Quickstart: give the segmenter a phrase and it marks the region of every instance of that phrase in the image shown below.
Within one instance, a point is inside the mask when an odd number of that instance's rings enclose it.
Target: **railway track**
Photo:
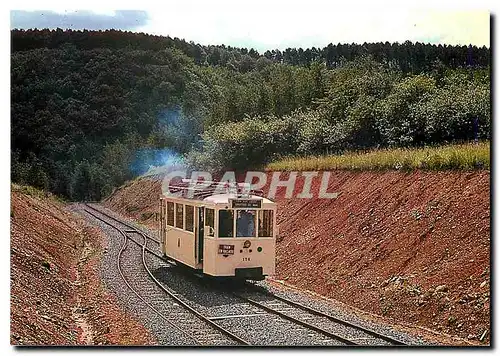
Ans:
[[[205,346],[219,346],[250,345],[250,343],[217,324],[197,311],[182,300],[175,292],[168,289],[153,275],[146,262],[146,253],[149,253],[160,259],[162,257],[147,247],[147,240],[156,240],[148,236],[131,225],[115,218],[87,204],[84,205],[91,209],[83,209],[89,214],[100,221],[108,225],[120,233],[123,238],[122,246],[117,257],[117,267],[123,280],[130,290],[149,308],[157,315],[176,329],[193,340],[196,345]],[[159,301],[150,301],[140,293],[137,287],[127,277],[123,267],[124,253],[128,248],[128,241],[132,241],[136,248],[141,249],[142,270],[146,272],[147,278],[151,280],[172,300],[167,304],[165,300]],[[145,279],[137,271],[136,263],[128,261],[125,265],[129,268],[135,268],[134,275],[143,284]],[[144,242],[138,241],[129,234],[134,234],[140,236]],[[125,230],[117,226],[116,223],[121,224],[131,230]],[[172,320],[177,322],[181,321],[181,327]]]
[[[304,305],[300,303],[287,298],[282,297],[246,282],[245,285],[254,295],[248,295],[247,293],[233,292],[234,295],[247,303],[300,325],[317,332],[325,336],[339,341],[347,345],[374,345],[375,341],[379,346],[382,340],[384,346],[404,346],[408,344],[391,337],[339,318]]]
[[[189,334],[190,338],[198,345],[209,345],[216,346],[225,345],[224,340],[220,339],[221,334],[233,341],[228,345],[250,345],[250,343],[214,322],[220,317],[206,317],[199,312],[172,289],[166,286],[155,277],[146,264],[146,253],[159,259],[166,266],[170,266],[160,254],[147,247],[147,242],[152,241],[159,245],[159,241],[139,230],[135,227],[100,210],[86,204],[85,211],[94,217],[117,230],[125,238],[118,259],[118,265],[122,278],[131,290],[148,306],[181,332]],[[287,321],[309,332],[316,340],[315,344],[321,345],[380,346],[402,346],[407,344],[401,341],[361,326],[325,313],[289,299],[280,296],[246,282],[244,291],[218,291],[226,295],[231,294],[236,298],[266,313]],[[132,241],[137,248],[142,250],[142,265],[147,274],[146,278],[151,280],[179,306],[173,311],[170,307],[168,316],[139,295],[128,282],[120,266],[120,259],[127,248],[128,241]],[[182,328],[172,322],[172,315],[176,321],[183,320],[191,320],[184,324]],[[203,322],[206,327],[200,330],[199,319]],[[126,230],[115,225],[120,224],[128,229]],[[194,316],[199,320],[189,318],[187,314]],[[136,237],[140,237],[142,242],[136,240]]]
[[[155,238],[150,236],[137,228],[137,227],[130,224],[122,220],[116,218],[98,209],[97,209],[88,203],[84,203],[85,207],[91,209],[91,210],[100,214],[111,220],[115,221],[117,223],[125,226],[130,229],[132,229],[129,231],[139,232],[158,245],[160,244],[159,240]]]

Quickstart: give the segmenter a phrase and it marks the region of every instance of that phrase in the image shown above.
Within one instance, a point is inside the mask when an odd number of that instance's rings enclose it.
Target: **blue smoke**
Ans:
[[[135,153],[130,166],[130,172],[135,176],[147,174],[148,175],[166,172],[172,167],[186,167],[182,154],[188,152],[196,141],[202,128],[201,124],[203,120],[198,116],[186,114],[180,105],[175,105],[161,110],[158,115],[158,123],[166,143],[164,144],[170,148],[157,149],[147,148],[139,150]]]
[[[184,162],[182,157],[171,148],[157,149],[148,148],[139,150],[136,152],[131,164],[130,169],[131,173],[136,176],[145,174],[160,167],[167,169],[168,167],[175,166],[182,166]]]
[[[158,117],[158,122],[167,140],[171,143],[171,147],[175,147],[178,152],[185,153],[191,149],[193,145],[199,144],[199,136],[202,132],[203,126],[203,119],[200,113],[196,114],[189,114],[187,113],[178,105],[161,111]]]
[[[160,125],[169,127],[173,126],[179,129],[182,125],[181,119],[182,111],[179,105],[171,107],[172,108],[161,110],[160,114],[159,114],[158,118]]]

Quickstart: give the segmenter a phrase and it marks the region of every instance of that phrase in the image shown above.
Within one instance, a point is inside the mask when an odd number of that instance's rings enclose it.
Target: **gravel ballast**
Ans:
[[[172,291],[185,302],[202,314],[251,344],[261,346],[343,346],[342,342],[267,312],[240,299],[231,292],[234,288],[242,288],[230,283],[222,283],[206,277],[201,278],[184,267],[162,261],[156,256],[146,253],[146,263],[155,277],[166,288]],[[100,227],[106,236],[107,251],[102,261],[102,276],[107,286],[116,296],[121,305],[131,314],[137,317],[156,337],[160,345],[174,345],[190,346],[196,344],[188,336],[162,319],[142,302],[123,282],[117,268],[117,257],[124,238],[114,229],[83,211],[83,205],[76,204],[71,206],[72,211],[79,213],[92,224]],[[234,341],[222,337],[208,325],[202,325],[203,321],[193,316],[189,317],[157,286],[149,278],[142,266],[141,248],[129,240],[122,264],[127,276],[134,276],[130,282],[156,308],[177,316],[177,323],[189,321],[189,330],[199,337],[206,335],[204,343],[215,346],[236,345]],[[416,338],[387,326],[372,322],[342,310],[323,300],[289,288],[278,288],[269,282],[263,281],[255,284],[270,292],[347,321],[412,345],[426,345],[423,340]],[[361,331],[337,324],[328,323],[324,325],[311,318],[309,322],[362,345],[389,345],[387,341],[375,338]],[[280,311],[291,316],[307,313],[294,311],[292,307],[276,302],[272,297],[253,292],[248,292],[251,298],[280,309]],[[157,238],[155,232],[137,224],[126,221],[151,237]],[[95,205],[96,208],[118,219],[124,219],[103,206]],[[150,240],[147,247],[158,253],[159,245]],[[132,234],[134,239],[142,245],[143,239],[139,234]],[[300,317],[308,318],[307,314]]]
[[[80,204],[74,204],[69,208],[74,212],[78,213],[91,224],[100,228],[106,238],[105,244],[106,248],[106,252],[103,257],[101,265],[101,277],[107,289],[111,291],[116,297],[119,304],[124,310],[138,319],[156,338],[159,345],[186,346],[194,345],[193,341],[178,330],[167,323],[162,319],[153,311],[146,306],[127,286],[123,281],[118,270],[117,263],[117,257],[123,242],[123,237],[114,229],[90,215],[83,210],[84,206]],[[160,300],[162,296],[151,288],[151,297]],[[141,263],[140,256],[137,252],[134,256],[134,263]],[[129,242],[129,247],[133,244]]]

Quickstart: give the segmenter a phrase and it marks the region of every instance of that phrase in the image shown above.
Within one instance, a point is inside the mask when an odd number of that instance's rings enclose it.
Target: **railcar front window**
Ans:
[[[186,205],[185,208],[186,220],[185,224],[186,223],[185,229],[188,231],[193,232],[194,222],[194,207],[190,205]]]
[[[183,213],[184,209],[183,208],[183,204],[176,203],[176,227],[179,228],[183,229]]]
[[[174,203],[172,202],[167,202],[167,225],[174,227]]]
[[[255,220],[256,216],[255,214],[255,210],[237,210],[238,216],[236,222],[236,227],[237,237],[255,237]]]
[[[212,209],[207,208],[206,210],[205,208],[205,225],[210,227],[207,232],[209,236],[214,236],[214,231],[215,227],[214,220],[214,210]]]
[[[259,217],[259,237],[272,237],[273,235],[273,211],[271,210],[260,210],[258,215]]]
[[[233,211],[225,210],[220,210],[219,213],[219,231],[218,236],[222,238],[234,237],[233,226],[234,218]]]

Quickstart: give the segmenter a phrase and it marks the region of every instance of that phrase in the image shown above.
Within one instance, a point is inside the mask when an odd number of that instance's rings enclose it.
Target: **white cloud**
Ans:
[[[489,11],[474,11],[457,11],[449,12],[445,11],[421,12],[415,14],[415,33],[421,37],[428,37],[439,36],[442,43],[457,44],[470,44],[490,46],[490,32]]]
[[[149,11],[150,23],[139,30],[146,32],[182,38],[204,44],[223,44],[237,46],[256,46],[260,51],[274,48],[324,46],[330,43],[357,43],[382,41],[401,42],[408,40],[435,43],[489,45],[489,11],[421,10],[397,7],[387,10],[379,8],[366,9],[337,8],[333,2],[320,7],[309,6],[306,8],[290,7],[285,10],[272,6],[268,7],[263,11],[257,7],[232,7],[223,11],[207,4],[192,8],[187,5],[179,3],[164,10]]]
[[[483,0],[462,0],[448,1],[424,0],[403,2],[394,0],[362,1],[358,0],[339,1],[313,0],[258,0],[246,1],[214,0],[175,0],[150,3],[146,0],[139,2],[131,0],[113,0],[105,2],[94,0],[88,0],[78,5],[72,2],[70,6],[80,8],[90,8],[98,14],[112,15],[115,9],[138,9],[147,10],[150,17],[149,24],[135,30],[143,32],[182,38],[204,44],[223,44],[237,46],[253,47],[261,51],[268,49],[292,47],[323,47],[329,43],[374,42],[378,41],[401,42],[407,40],[436,43],[489,45],[489,12],[476,9],[488,9],[494,2]],[[65,3],[59,0],[47,0],[41,8],[56,9],[61,13],[75,10],[64,10]],[[34,1],[29,5],[24,5],[25,9],[40,9],[40,3]]]
[[[102,15],[113,16],[116,14],[116,10],[110,9],[100,8],[102,9],[97,8],[97,9],[88,10],[98,15]],[[73,9],[63,8],[54,8],[56,9],[51,9],[51,10],[60,14],[67,14],[69,13],[81,11],[81,9],[77,8]]]

